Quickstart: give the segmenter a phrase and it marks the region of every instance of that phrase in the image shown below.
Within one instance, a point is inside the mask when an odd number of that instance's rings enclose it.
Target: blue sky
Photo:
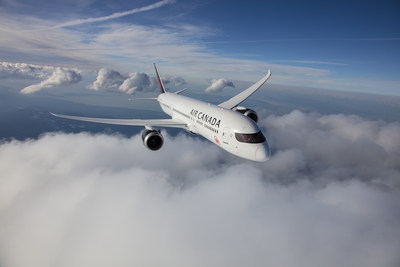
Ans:
[[[105,67],[127,72],[139,71],[152,72],[152,62],[158,62],[164,72],[185,77],[216,78],[255,81],[270,68],[273,73],[272,83],[279,84],[396,95],[400,95],[400,79],[398,73],[400,69],[400,4],[396,1],[205,1],[156,0],[128,1],[97,1],[93,0],[75,1],[13,1],[8,0],[0,2],[0,61],[70,67],[86,70]]]

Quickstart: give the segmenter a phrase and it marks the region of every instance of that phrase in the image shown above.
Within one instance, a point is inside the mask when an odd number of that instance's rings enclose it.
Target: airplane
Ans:
[[[257,113],[253,110],[239,105],[261,87],[271,77],[271,72],[269,69],[267,74],[256,83],[226,101],[216,105],[181,95],[186,89],[175,92],[167,92],[158,71],[156,64],[153,63],[161,93],[155,98],[140,98],[142,99],[158,101],[162,110],[172,118],[168,119],[120,119],[98,118],[82,117],[50,113],[54,116],[67,119],[98,123],[119,125],[144,126],[145,128],[142,134],[142,139],[145,146],[149,149],[154,151],[158,150],[163,146],[164,140],[160,130],[152,127],[170,127],[181,128],[193,134],[202,136],[226,151],[239,157],[253,161],[260,162],[266,162],[271,156],[271,151],[267,141],[257,124],[258,118]]]

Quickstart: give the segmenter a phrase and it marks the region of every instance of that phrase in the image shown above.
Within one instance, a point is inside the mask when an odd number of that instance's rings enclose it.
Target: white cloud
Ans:
[[[172,76],[168,75],[164,77],[162,77],[162,78],[164,85],[173,84],[171,85],[177,86],[181,86],[186,84],[186,82],[182,77],[176,76]]]
[[[211,93],[220,92],[226,87],[234,87],[236,86],[232,82],[222,78],[220,79],[212,79],[211,81],[211,85],[207,88],[205,90],[206,93]]]
[[[163,0],[140,8],[136,8],[121,12],[117,12],[110,15],[101,17],[93,18],[80,19],[56,25],[55,28],[59,28],[63,27],[74,26],[86,23],[100,22],[118,18],[138,13],[147,11],[161,7],[165,5],[175,3],[175,0]]]
[[[294,65],[302,64],[303,66],[286,65],[284,61],[275,61],[279,64],[257,60],[247,60],[230,57],[217,52],[208,40],[214,35],[223,35],[218,29],[185,23],[165,24],[161,26],[121,23],[110,21],[106,23],[96,23],[79,27],[62,27],[64,22],[54,19],[41,19],[30,16],[4,12],[0,18],[0,53],[5,60],[30,58],[30,62],[36,58],[50,62],[75,62],[79,68],[105,66],[112,68],[119,68],[129,71],[133,69],[148,69],[152,62],[166,62],[171,72],[179,75],[206,78],[218,76],[236,80],[255,81],[264,75],[270,68],[273,72],[271,83],[309,87],[378,93],[398,95],[399,81],[391,80],[341,77],[336,69],[337,65],[326,64],[309,66],[311,61],[306,59]],[[79,23],[92,22],[98,19],[103,20],[111,19],[115,15],[125,15],[124,12],[103,17],[71,21],[63,25]],[[167,3],[169,1],[162,1],[154,4]]]
[[[47,76],[49,76],[54,69],[54,67],[37,65],[22,63],[18,63],[0,62],[0,78],[44,78]]]
[[[290,80],[300,77],[303,84],[307,77],[325,78],[331,73],[327,70],[315,68],[286,66],[251,60],[242,60],[219,56],[202,42],[201,38],[215,34],[215,30],[199,25],[180,24],[176,25],[150,26],[136,24],[132,25],[116,23],[110,23],[98,25],[91,25],[91,30],[86,33],[87,28],[53,28],[55,22],[27,17],[9,16],[7,15],[0,17],[0,34],[5,37],[0,39],[0,50],[5,53],[14,55],[19,58],[21,54],[29,54],[35,51],[35,55],[48,60],[56,60],[60,62],[66,60],[76,62],[80,68],[88,66],[108,66],[112,68],[123,68],[126,72],[135,69],[148,69],[152,62],[167,62],[169,72],[184,75],[206,78],[218,76],[222,76],[250,81],[255,81],[266,73],[269,68],[273,69],[275,82]]]
[[[90,89],[95,90],[108,90],[118,88],[124,81],[127,77],[126,77],[122,75],[118,72],[113,70],[110,70],[106,68],[103,68],[99,70],[96,80],[93,83],[87,87]]]
[[[381,182],[398,183],[391,174],[398,171],[400,166],[400,123],[387,123],[380,121],[367,121],[357,116],[347,116],[342,114],[322,116],[315,114],[306,114],[299,111],[294,111],[284,116],[270,116],[261,122],[268,130],[273,145],[279,148],[279,154],[284,153],[281,151],[296,153],[297,163],[290,163],[302,172],[305,177],[323,182],[327,181],[315,175],[315,171],[321,172],[324,179],[330,179],[339,175],[346,177],[356,177],[363,180],[372,180],[382,178]],[[283,154],[279,156],[294,162],[293,158]],[[296,179],[299,177],[286,177],[282,179]],[[280,165],[282,161],[275,163]],[[279,157],[275,157],[277,162]],[[276,161],[272,157],[272,162]]]
[[[158,87],[158,83],[155,77],[152,77],[142,72],[136,72],[125,75],[119,72],[114,70],[110,70],[106,68],[99,69],[98,75],[96,79],[93,83],[88,86],[89,89],[98,90],[102,90],[115,91],[127,94],[133,94],[138,91],[143,92],[150,92],[156,90]],[[162,78],[164,85],[170,84],[171,83],[176,86],[179,86],[185,83],[184,79],[180,77],[168,76],[166,78]]]
[[[323,116],[295,111],[284,116],[270,116],[260,123],[267,128],[266,133],[274,150],[272,159],[264,164],[253,164],[231,156],[214,145],[198,138],[179,135],[173,138],[165,134],[166,144],[159,152],[151,152],[143,146],[139,135],[128,138],[117,136],[57,133],[44,135],[37,140],[3,142],[0,146],[0,259],[2,266],[124,266],[143,265],[198,266],[396,266],[400,261],[398,250],[400,244],[399,183],[400,171],[398,151],[400,124],[366,121],[358,117],[341,115]]]
[[[75,70],[56,67],[51,75],[46,79],[37,84],[31,85],[22,89],[20,92],[24,94],[29,94],[44,89],[58,87],[56,86],[68,85],[76,83],[82,80],[82,76],[79,72]]]
[[[38,91],[44,89],[57,87],[63,85],[68,85],[76,83],[82,80],[81,71],[77,69],[73,69],[58,67],[48,66],[44,66],[22,63],[16,63],[0,62],[0,78],[29,78],[44,79],[39,83],[28,86],[19,91],[24,94],[30,94]]]
[[[120,91],[127,94],[133,94],[137,91],[154,91],[156,84],[155,84],[153,79],[150,78],[147,74],[140,72],[135,72],[130,75],[130,77],[125,80],[119,87],[119,91]]]

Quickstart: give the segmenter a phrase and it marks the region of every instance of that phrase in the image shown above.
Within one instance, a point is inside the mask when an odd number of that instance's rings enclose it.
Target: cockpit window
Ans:
[[[235,133],[235,135],[236,139],[240,142],[249,143],[262,143],[266,140],[264,136],[260,130],[259,132],[252,134],[247,134]]]

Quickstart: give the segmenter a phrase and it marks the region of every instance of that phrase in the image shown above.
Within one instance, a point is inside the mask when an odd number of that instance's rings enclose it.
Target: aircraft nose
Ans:
[[[255,160],[260,162],[264,162],[268,160],[269,160],[270,156],[271,156],[271,152],[268,144],[266,140],[264,143],[259,146],[256,150],[255,156]]]

